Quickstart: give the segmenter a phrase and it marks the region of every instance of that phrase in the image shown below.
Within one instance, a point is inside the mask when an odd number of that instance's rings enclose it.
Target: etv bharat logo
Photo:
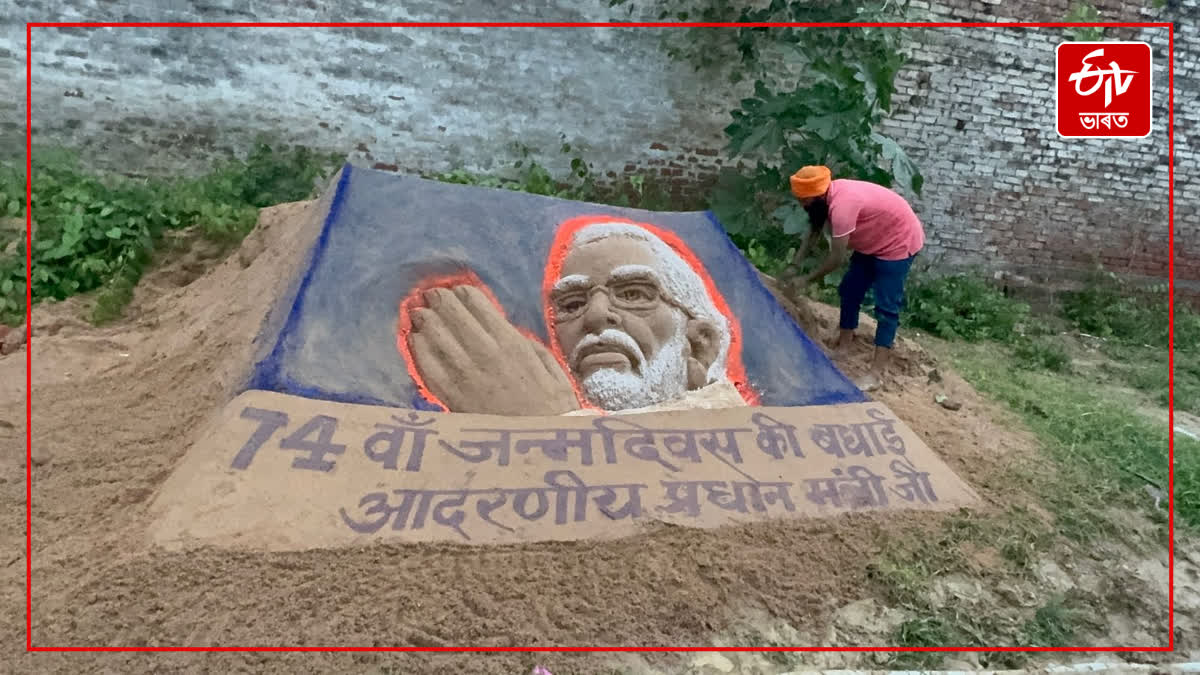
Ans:
[[[1147,136],[1151,132],[1152,89],[1151,48],[1146,42],[1064,42],[1056,49],[1056,106],[1057,132],[1064,137],[1123,138]]]

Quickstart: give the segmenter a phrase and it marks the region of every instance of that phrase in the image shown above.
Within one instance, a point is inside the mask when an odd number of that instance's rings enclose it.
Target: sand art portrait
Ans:
[[[975,502],[977,496],[890,409],[859,392],[781,306],[709,213],[639,211],[345,168],[296,235],[309,243],[264,318],[240,393],[221,408],[154,502],[153,541],[169,549],[208,545],[280,550],[362,545],[387,540],[483,544],[626,537],[656,522],[704,528],[775,518],[824,517],[855,511],[889,509],[947,510]]]
[[[702,265],[679,237],[648,224],[609,216],[580,216],[564,222],[555,233],[540,291],[549,346],[509,322],[494,295],[471,273],[425,281],[402,301],[397,343],[413,377],[429,397],[453,412],[512,414],[557,414],[583,412],[592,407],[608,412],[721,407],[756,404],[759,399],[747,383],[740,357],[740,327]],[[496,396],[496,388],[506,389],[508,396]]]

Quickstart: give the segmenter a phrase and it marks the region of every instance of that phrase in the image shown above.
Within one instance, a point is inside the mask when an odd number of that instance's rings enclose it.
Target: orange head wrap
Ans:
[[[795,197],[802,199],[812,197],[817,197],[825,193],[831,182],[831,170],[825,166],[805,166],[790,177],[791,190]]]

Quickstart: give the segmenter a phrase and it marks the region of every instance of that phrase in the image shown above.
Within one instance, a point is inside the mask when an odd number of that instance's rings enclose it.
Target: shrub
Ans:
[[[559,152],[570,157],[571,172],[565,177],[557,177],[535,159],[530,148],[520,143],[513,144],[520,157],[509,170],[498,175],[476,174],[461,168],[446,172],[423,174],[424,178],[443,182],[504,189],[572,200],[639,208],[647,210],[671,210],[677,205],[669,190],[653,176],[638,174],[627,176],[625,180],[602,185],[580,152],[564,140]]]
[[[908,291],[907,321],[912,327],[924,330],[939,337],[972,341],[987,340],[1009,341],[1018,335],[1021,324],[1029,314],[1028,305],[1011,299],[982,279],[963,274],[926,280],[914,279]]]
[[[119,315],[163,231],[196,225],[206,237],[228,244],[236,243],[256,224],[257,208],[310,197],[317,177],[327,175],[339,160],[335,155],[322,155],[301,147],[275,147],[259,141],[244,160],[229,160],[199,178],[139,180],[94,172],[83,168],[72,153],[60,150],[35,150],[33,158],[32,210],[36,228],[31,252],[32,274],[29,280],[34,303],[49,298],[58,300],[104,287],[93,318],[102,321]],[[0,321],[16,323],[25,312],[26,272],[25,268],[26,244],[22,237],[12,254],[0,254]],[[0,208],[9,216],[24,219],[26,210],[25,173],[13,167],[0,166]]]
[[[1070,372],[1071,358],[1064,346],[1058,341],[1047,339],[1029,339],[1017,342],[1013,352],[1018,364],[1027,369],[1044,369],[1056,372]]]
[[[1166,348],[1168,342],[1168,329],[1170,325],[1167,285],[1163,284],[1147,287],[1137,287],[1110,272],[1099,272],[1091,276],[1083,290],[1062,293],[1063,314],[1080,332],[1130,343]],[[1175,344],[1177,349],[1194,350],[1200,343],[1200,315],[1180,301],[1175,304]]]

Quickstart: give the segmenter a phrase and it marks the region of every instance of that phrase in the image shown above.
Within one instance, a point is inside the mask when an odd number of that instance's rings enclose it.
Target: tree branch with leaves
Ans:
[[[721,172],[710,202],[711,209],[740,246],[757,239],[774,241],[780,255],[800,242],[793,236],[808,231],[808,216],[788,192],[788,177],[804,165],[828,165],[836,176],[870,181],[889,187],[900,185],[919,194],[923,183],[922,174],[897,141],[879,131],[880,122],[891,112],[896,76],[905,63],[899,29],[871,27],[838,28],[740,27],[736,28],[689,28],[666,32],[664,48],[672,58],[692,64],[696,72],[714,75],[718,69],[727,69],[729,82],[753,81],[752,92],[731,111],[731,122],[724,130],[728,142],[725,151],[731,160],[743,160],[750,170],[727,168]],[[705,22],[772,23],[782,22],[865,23],[903,20],[907,2],[881,2],[773,0],[765,6],[749,7],[726,0],[665,0],[657,3],[660,19]],[[635,0],[610,0],[610,6],[627,6],[632,15]],[[786,238],[770,232],[781,229]]]

